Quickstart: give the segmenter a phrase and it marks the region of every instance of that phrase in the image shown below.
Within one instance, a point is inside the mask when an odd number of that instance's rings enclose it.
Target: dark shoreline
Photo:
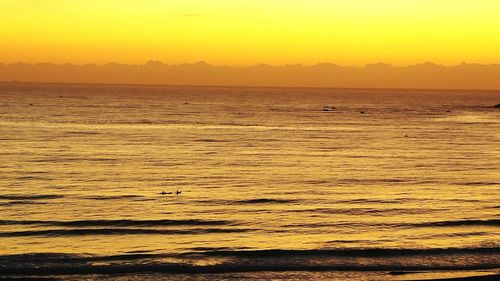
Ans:
[[[368,266],[348,266],[344,265],[340,266],[336,265],[328,266],[302,265],[304,266],[297,265],[292,267],[280,265],[239,265],[233,266],[229,265],[199,266],[176,264],[139,264],[135,265],[120,265],[104,266],[98,265],[90,266],[86,265],[74,266],[38,267],[20,267],[0,268],[0,276],[46,276],[69,275],[102,275],[154,273],[163,274],[186,274],[190,275],[203,274],[249,273],[268,272],[327,272],[332,271],[345,272],[349,271],[356,272],[386,272],[390,275],[403,275],[401,274],[391,274],[391,271],[409,272],[408,273],[416,272],[437,271],[456,272],[482,270],[499,270],[498,265],[482,266],[472,266],[468,267],[460,266],[425,267],[419,266],[382,266],[378,265]]]
[[[127,277],[131,278],[131,280],[151,280],[157,277],[173,278],[174,281],[177,276],[186,275],[185,273],[177,274],[171,273],[142,272],[144,273],[117,273],[95,274],[84,274],[74,275],[70,274],[39,276],[40,275],[8,275],[0,276],[0,280],[4,281],[7,280],[17,281],[28,280],[30,281],[35,280],[42,280],[46,281],[51,280],[65,280],[77,278],[85,278],[85,280],[111,280],[118,278],[121,280],[128,280]],[[500,273],[488,273],[483,275],[474,275],[462,277],[438,277],[440,276],[427,277],[412,279],[403,278],[389,279],[391,280],[414,281],[426,281],[430,280],[445,281],[487,281],[500,280]],[[189,276],[205,276],[204,278],[210,277],[213,274],[218,275],[213,277],[217,277],[220,273],[197,273],[195,274],[186,274]],[[270,274],[274,273],[279,274],[288,272],[292,274],[301,271],[287,271],[283,272],[279,271],[271,271]],[[384,276],[395,275],[386,272],[379,272],[382,279]],[[417,274],[417,272],[408,272],[407,274]],[[256,272],[247,272],[251,274]],[[363,272],[358,272],[359,274],[363,274]],[[442,272],[444,274],[450,272]],[[418,272],[423,274],[424,272]],[[279,277],[277,280],[281,280]]]

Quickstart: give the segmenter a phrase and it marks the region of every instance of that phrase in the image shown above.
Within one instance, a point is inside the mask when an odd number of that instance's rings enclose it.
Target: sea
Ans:
[[[0,277],[24,280],[415,280],[474,275],[499,274],[500,268],[500,109],[494,107],[500,100],[500,91],[449,90],[286,88],[45,84],[19,83],[0,83]]]

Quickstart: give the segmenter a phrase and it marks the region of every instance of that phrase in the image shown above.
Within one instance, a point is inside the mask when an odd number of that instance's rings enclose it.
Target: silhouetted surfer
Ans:
[[[163,191],[158,194],[162,195],[173,194],[173,192],[167,192]],[[178,190],[174,193],[177,195],[181,194],[183,192],[179,190]]]

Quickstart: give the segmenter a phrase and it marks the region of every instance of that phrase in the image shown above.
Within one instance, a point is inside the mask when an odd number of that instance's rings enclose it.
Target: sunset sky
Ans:
[[[194,62],[203,60],[216,65],[250,65],[262,63],[274,65],[301,63],[305,65],[326,62],[357,66],[380,61],[396,65],[407,65],[428,61],[448,65],[458,64],[464,61],[487,64],[500,63],[500,0],[249,0],[140,0],[5,0],[0,3],[0,63],[24,62],[31,63],[43,62],[62,63],[68,62],[82,64],[115,62],[131,64],[141,64],[151,59],[173,64]]]

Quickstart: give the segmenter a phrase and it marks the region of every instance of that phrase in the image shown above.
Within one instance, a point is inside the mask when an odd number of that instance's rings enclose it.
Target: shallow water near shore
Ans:
[[[179,280],[215,276],[221,279],[269,278],[308,279],[410,280],[407,275],[392,275],[387,273],[416,271],[435,272],[497,271],[500,266],[500,172],[500,110],[492,107],[500,101],[500,92],[488,91],[381,90],[130,86],[31,84],[6,84],[0,86],[0,275],[19,276],[76,276],[93,279],[106,278],[110,274],[123,274],[115,277],[129,280],[174,274]],[[336,107],[330,111],[322,111],[325,105]]]

